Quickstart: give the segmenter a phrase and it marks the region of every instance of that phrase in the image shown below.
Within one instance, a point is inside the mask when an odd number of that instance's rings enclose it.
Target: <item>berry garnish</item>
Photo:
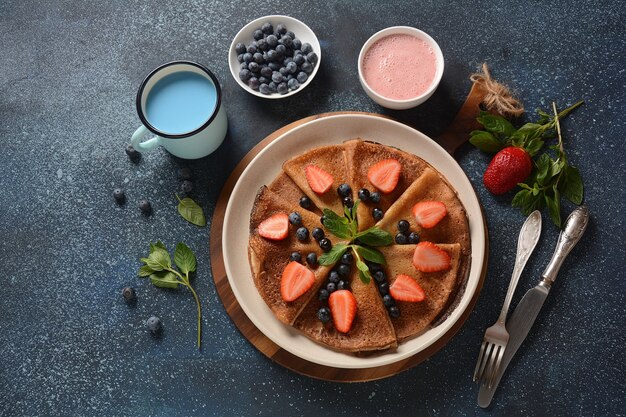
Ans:
[[[350,272],[350,266],[342,263],[337,267],[337,271],[339,275],[339,276],[344,277],[344,278],[348,276]]]
[[[324,215],[323,214],[320,218],[320,222],[323,226],[325,220],[328,218]]]
[[[510,146],[501,150],[495,155],[484,173],[483,182],[486,188],[494,195],[500,195],[505,193],[516,187],[518,183],[523,183],[530,174],[533,168],[533,162],[527,151],[520,147]]]
[[[381,197],[380,193],[376,192],[372,192],[370,195],[370,201],[376,204],[380,202],[381,198]]]
[[[351,252],[346,252],[341,258],[341,263],[347,265],[351,265],[354,260],[354,257]]]
[[[140,211],[144,214],[147,215],[151,213],[152,212],[152,208],[150,202],[146,200],[141,200],[139,204]]]
[[[334,180],[331,174],[327,172],[321,168],[311,164],[311,165],[306,166],[305,171],[306,179],[310,187],[315,193],[319,194],[323,194],[327,192],[331,187]]]
[[[185,194],[190,194],[193,189],[193,185],[192,181],[188,180],[183,180],[180,187],[181,191]]]
[[[343,198],[351,196],[352,192],[350,185],[344,183],[344,184],[339,185],[338,189],[337,187],[337,192],[339,196]]]
[[[343,205],[349,208],[352,208],[354,204],[352,197],[346,196],[348,197],[344,197],[342,200]]]
[[[288,302],[294,301],[308,291],[312,287],[315,282],[315,277],[314,273],[303,265],[297,262],[290,262],[282,273],[280,290],[282,299]]]
[[[136,293],[133,287],[124,287],[122,291],[122,295],[124,299],[127,303],[130,303],[136,300]]]
[[[141,153],[136,150],[132,145],[128,145],[125,150],[125,152],[132,162],[138,162],[141,158]]]
[[[386,307],[390,307],[394,305],[395,305],[395,303],[394,298],[389,294],[387,294],[382,297],[383,303],[385,306]]]
[[[155,316],[151,316],[151,317],[147,319],[146,324],[149,330],[152,334],[159,334],[162,330],[162,324],[161,320],[157,317]]]
[[[318,264],[317,257],[316,253],[312,252],[310,252],[306,257],[306,261],[308,265],[314,268],[317,267]]]
[[[123,190],[123,189],[118,188],[113,191],[113,196],[117,203],[122,204],[125,200],[125,194]]]
[[[358,192],[358,198],[363,202],[367,202],[370,198],[370,194],[369,190],[365,188],[361,188]]]
[[[404,220],[400,220],[397,225],[398,231],[404,234],[405,234],[409,231],[410,227],[410,225],[408,221]]]
[[[191,180],[193,176],[192,174],[192,170],[188,167],[182,167],[179,171],[179,175],[181,179],[186,180]]]
[[[340,280],[337,284],[337,289],[340,290],[345,290],[349,289],[349,285],[348,281]]]
[[[401,163],[395,159],[386,159],[381,161],[369,168],[367,176],[370,183],[384,193],[389,193],[394,190],[398,183],[401,171]]]
[[[449,254],[431,242],[420,242],[416,247],[412,261],[414,266],[421,272],[435,272],[449,269],[451,260]]]
[[[302,208],[309,209],[312,205],[312,203],[309,197],[305,196],[304,196],[299,199],[299,204]]]
[[[398,244],[403,245],[408,243],[408,238],[405,234],[401,233],[397,233],[395,237],[395,242]]]
[[[388,308],[389,314],[392,318],[398,318],[400,315],[400,311],[398,307],[394,305]]]
[[[318,310],[317,315],[318,319],[324,323],[326,323],[330,320],[331,316],[330,308],[326,307],[322,307]]]
[[[328,280],[333,283],[338,283],[339,279],[340,280],[338,272],[335,270],[333,270],[329,275]]]
[[[323,229],[317,227],[312,230],[311,234],[315,240],[319,242],[325,235]]]
[[[305,227],[301,227],[297,229],[296,234],[296,238],[300,241],[302,242],[307,240],[309,236],[309,232],[307,228]]]
[[[411,232],[409,235],[408,239],[410,244],[415,244],[419,243],[420,239],[420,235],[416,232]]]
[[[302,223],[302,219],[301,215],[297,212],[293,212],[289,214],[289,222],[295,226],[300,226]]]
[[[411,277],[407,275],[401,274],[396,277],[396,279],[389,289],[390,294],[395,300],[409,302],[420,302],[424,300],[426,296],[424,291],[418,283]]]
[[[345,290],[339,290],[332,293],[329,298],[329,305],[335,328],[338,332],[346,333],[351,329],[357,310],[357,302],[352,292]]]
[[[384,271],[382,269],[375,271],[373,274],[374,280],[379,284],[383,283],[386,279],[386,275]]]
[[[284,213],[277,213],[260,223],[258,227],[258,231],[259,235],[267,239],[274,240],[281,240],[285,239],[288,235],[289,221],[288,216]]]
[[[384,212],[379,208],[374,208],[372,211],[372,215],[374,219],[374,220],[379,221],[384,217]]]
[[[388,294],[389,292],[389,285],[387,282],[383,282],[378,286],[379,292],[383,295]]]
[[[327,300],[330,294],[328,290],[325,288],[323,288],[319,290],[319,292],[318,297],[319,301],[323,301]]]
[[[415,204],[412,209],[412,213],[419,225],[424,228],[431,228],[437,225],[447,214],[447,210],[445,204],[439,201],[423,201]]]
[[[290,258],[291,261],[300,262],[302,261],[302,257],[300,253],[296,251],[291,253]]]
[[[332,244],[330,240],[326,238],[323,238],[319,240],[319,245],[321,249],[325,252],[327,252],[331,250],[332,248]]]
[[[336,285],[338,285],[332,282],[330,282],[326,284],[326,289],[330,295],[331,294],[337,289],[336,286]]]

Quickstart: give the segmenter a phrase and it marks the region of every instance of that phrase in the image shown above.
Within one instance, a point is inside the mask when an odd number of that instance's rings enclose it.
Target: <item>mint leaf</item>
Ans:
[[[489,132],[476,130],[470,133],[471,137],[469,138],[470,143],[482,151],[487,152],[497,152],[505,147],[505,144],[499,140]]]
[[[138,272],[138,276],[141,277],[145,277],[149,276],[155,272],[154,270],[147,265],[143,265],[139,270]]]
[[[179,201],[177,208],[179,213],[184,219],[193,224],[202,227],[206,226],[206,220],[202,209],[195,201],[188,197],[181,199],[176,196]]]
[[[507,137],[511,136],[516,130],[513,126],[508,120],[501,116],[491,114],[487,112],[481,112],[477,120],[477,121],[484,126],[485,130],[489,131],[489,132],[503,135]]]
[[[158,247],[149,255],[148,259],[152,262],[146,264],[154,268],[152,269],[159,270],[155,268],[150,264],[158,264],[162,269],[166,269],[172,267],[170,255],[168,251]]]
[[[383,230],[376,227],[371,228],[357,234],[354,238],[358,238],[361,243],[370,246],[387,246],[392,244],[393,240],[392,236],[387,232]]]
[[[334,264],[339,261],[339,260],[347,250],[349,246],[342,243],[338,243],[333,246],[329,252],[325,253],[319,257],[318,262],[321,265],[330,265]]]
[[[160,288],[176,289],[180,283],[180,281],[176,279],[176,275],[174,273],[167,271],[154,272],[150,277],[152,284]]]
[[[167,251],[167,248],[160,240],[155,243],[150,243],[150,253],[152,253],[157,249],[162,249],[166,251]]]
[[[550,217],[557,227],[561,227],[560,202],[560,194],[557,188],[557,184],[553,184],[552,193],[545,193],[545,199],[548,209]]]
[[[332,219],[326,218],[323,223],[326,228],[334,235],[340,238],[347,239],[352,239],[352,234],[350,225],[344,223],[339,220]]]
[[[548,174],[550,170],[551,162],[551,158],[545,153],[540,156],[536,162],[537,172],[536,177],[536,181],[541,184],[545,183],[546,179],[548,178]]]
[[[349,220],[345,217],[342,217],[337,214],[331,210],[326,208],[322,210],[324,215],[327,219],[335,220],[339,221],[345,224],[349,224]]]
[[[561,185],[559,189],[563,196],[573,203],[577,205],[582,204],[584,193],[583,184],[581,176],[578,168],[571,166],[567,166],[564,172],[565,178]]]
[[[364,246],[353,245],[353,249],[364,259],[371,262],[378,264],[384,265],[386,264],[385,259],[382,253],[376,249],[372,248],[362,247]]]
[[[359,276],[362,282],[366,285],[370,283],[371,279],[371,274],[367,265],[362,260],[358,259],[357,258],[356,264],[357,268],[359,271]]]
[[[538,188],[532,188],[531,190],[525,189],[519,191],[514,197],[512,202],[512,206],[520,208],[524,215],[528,215],[535,210],[541,210],[544,206],[544,202],[543,193],[539,193]]]
[[[187,275],[191,272],[195,272],[197,264],[195,255],[191,249],[186,245],[182,242],[179,242],[175,248],[174,257],[174,261],[176,265],[183,274]]]

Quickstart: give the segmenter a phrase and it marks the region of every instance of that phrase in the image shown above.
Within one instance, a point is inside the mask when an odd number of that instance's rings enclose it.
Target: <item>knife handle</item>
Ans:
[[[553,283],[563,262],[571,250],[578,242],[582,236],[587,226],[589,219],[589,211],[585,205],[576,208],[568,217],[558,239],[555,251],[551,259],[542,276],[543,280],[542,283],[549,288]]]

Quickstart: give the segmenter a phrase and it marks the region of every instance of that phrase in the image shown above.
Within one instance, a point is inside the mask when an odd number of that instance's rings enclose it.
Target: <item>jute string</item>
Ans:
[[[494,111],[504,116],[518,117],[524,113],[524,109],[523,104],[512,95],[508,87],[496,81],[491,78],[487,64],[483,62],[482,69],[483,73],[473,73],[470,78],[474,83],[481,83],[487,94],[482,102],[486,109]]]

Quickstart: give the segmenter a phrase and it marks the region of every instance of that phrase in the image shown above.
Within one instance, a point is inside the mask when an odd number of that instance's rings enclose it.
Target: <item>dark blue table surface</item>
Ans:
[[[619,1],[374,1],[321,3],[305,0],[264,3],[245,1],[156,1],[152,2],[10,1],[0,2],[0,269],[0,416],[385,415],[513,415],[616,416],[626,412],[624,280],[625,190],[625,5]],[[370,383],[344,384],[320,381],[301,376],[272,363],[241,336],[225,312],[214,288],[208,251],[208,231],[186,223],[175,211],[178,168],[189,165],[195,174],[195,197],[211,217],[220,190],[235,165],[259,140],[287,123],[321,112],[352,110],[386,113],[435,137],[449,124],[470,88],[469,76],[484,60],[490,64],[494,77],[514,88],[529,109],[547,108],[554,99],[562,107],[583,98],[587,103],[563,124],[569,160],[580,168],[586,185],[585,199],[593,216],[584,238],[566,261],[546,305],[506,375],[489,411],[476,406],[477,387],[470,380],[483,330],[496,319],[512,271],[517,235],[524,218],[510,203],[511,195],[495,199],[480,184],[489,157],[467,145],[456,156],[479,194],[489,226],[490,254],[487,278],[475,308],[458,334],[431,359],[397,376]],[[212,155],[192,163],[174,158],[161,149],[145,155],[139,164],[131,164],[123,150],[139,123],[134,107],[135,91],[145,75],[159,64],[176,59],[193,59],[212,68],[222,83],[230,126],[226,142]],[[247,21],[266,14],[287,14],[303,20],[318,34],[324,55],[318,76],[306,90],[288,100],[270,101],[256,98],[241,90],[230,76],[225,53],[234,35]],[[409,111],[386,111],[368,99],[357,81],[356,61],[361,44],[374,32],[392,25],[411,25],[425,30],[439,42],[447,63],[439,90],[426,104]],[[204,308],[204,350],[195,348],[195,307],[188,291],[161,291],[135,276],[139,257],[146,253],[148,242],[160,239],[171,247],[182,239],[201,255],[195,284]],[[558,233],[545,214],[543,237],[522,276],[513,304],[536,283],[552,253]],[[161,340],[152,339],[143,323],[152,313],[162,318],[166,329]],[[127,284],[137,288],[138,305],[129,309],[119,294]],[[150,199],[156,212],[150,218],[143,217],[136,206],[141,197]],[[118,208],[110,193],[121,185],[127,190],[128,204]]]

